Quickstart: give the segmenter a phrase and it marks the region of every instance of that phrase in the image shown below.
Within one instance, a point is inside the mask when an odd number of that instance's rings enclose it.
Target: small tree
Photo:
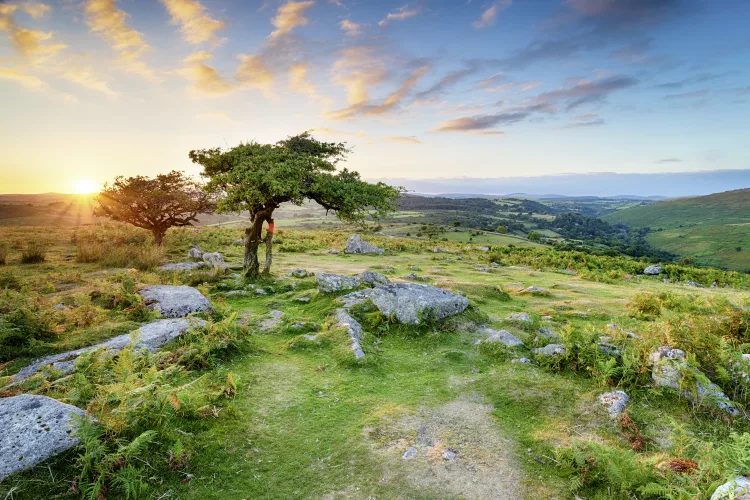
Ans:
[[[369,216],[377,221],[397,210],[397,201],[404,189],[380,183],[373,184],[362,181],[358,173],[343,169],[337,172],[337,165],[350,152],[344,143],[324,143],[316,140],[306,132],[274,144],[247,143],[227,150],[216,148],[189,151],[190,160],[204,167],[204,175],[210,179],[206,188],[222,196],[217,206],[220,212],[236,212],[249,211],[250,225],[245,232],[244,264],[246,276],[254,278],[261,274],[257,252],[262,241],[266,243],[266,261],[262,273],[269,273],[272,261],[273,211],[286,201],[300,206],[307,199],[314,200],[328,210],[333,211],[344,222],[363,225]],[[264,222],[269,225],[264,238],[262,234]]]
[[[104,189],[97,195],[94,215],[128,223],[152,232],[155,245],[162,245],[164,235],[170,227],[191,226],[197,219],[199,213],[210,213],[216,208],[212,198],[201,185],[181,172],[173,171],[167,174],[160,174],[153,178],[139,176],[126,178],[118,176],[111,185],[105,184]]]
[[[507,227],[503,225],[500,225],[496,227],[496,232],[503,234],[504,234],[508,233],[508,229]]]
[[[528,233],[527,238],[529,241],[533,241],[536,242],[541,241],[542,237],[541,233],[534,231],[532,231]]]

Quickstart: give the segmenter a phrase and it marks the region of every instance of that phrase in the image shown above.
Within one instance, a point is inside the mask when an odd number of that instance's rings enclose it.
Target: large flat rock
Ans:
[[[16,374],[14,380],[19,381],[29,377],[43,369],[49,368],[66,374],[73,371],[76,359],[84,353],[97,349],[105,349],[113,354],[118,352],[131,344],[133,339],[132,333],[128,333],[113,338],[105,342],[88,347],[40,358],[34,361]],[[177,319],[166,319],[155,321],[142,326],[137,331],[135,348],[145,348],[154,351],[183,334],[192,325],[203,325],[203,320]]]
[[[426,319],[435,320],[463,312],[468,306],[469,302],[467,298],[433,286],[418,284],[411,284],[399,283],[379,286],[374,289],[369,298],[384,315],[391,317],[395,317],[399,322],[409,324],[417,324]]]
[[[352,290],[358,288],[361,283],[359,278],[355,277],[337,274],[321,272],[316,273],[316,283],[320,292],[327,293],[332,293],[342,291]]]
[[[383,249],[362,240],[360,236],[355,234],[348,238],[344,252],[348,254],[376,254],[381,255],[385,253]]]
[[[181,318],[193,313],[210,309],[211,305],[207,298],[202,295],[198,290],[192,287],[186,286],[154,285],[137,291],[143,298],[145,303],[160,312],[161,315],[168,318]]]
[[[74,415],[85,417],[85,411],[45,396],[23,394],[13,397],[0,399],[0,469],[0,482],[12,473],[27,469],[77,445],[79,441],[74,434]]]

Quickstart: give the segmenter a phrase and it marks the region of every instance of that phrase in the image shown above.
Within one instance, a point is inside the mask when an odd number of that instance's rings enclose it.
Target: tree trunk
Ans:
[[[153,239],[154,237],[154,242],[156,246],[162,246],[163,242],[163,238],[165,233],[165,231],[161,229],[152,229]]]
[[[246,229],[245,242],[245,252],[244,257],[245,277],[253,279],[258,277],[260,273],[260,264],[258,258],[258,250],[259,246],[264,240],[261,236],[264,221],[272,221],[271,216],[275,207],[271,207],[267,207],[257,212],[251,216],[251,225]],[[266,266],[263,273],[270,271],[270,263],[268,259],[270,252],[267,251]],[[272,243],[266,242],[267,246]]]
[[[274,235],[272,231],[273,219],[268,219],[269,227],[267,231],[265,239],[266,243],[266,247],[265,264],[263,270],[263,275],[269,275],[273,257],[272,251],[273,239]]]

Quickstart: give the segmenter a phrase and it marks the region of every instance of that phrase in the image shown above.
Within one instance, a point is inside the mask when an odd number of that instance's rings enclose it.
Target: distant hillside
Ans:
[[[725,267],[734,270],[750,272],[750,189],[743,189],[704,196],[671,200],[644,206],[623,209],[606,215],[601,218],[611,223],[621,223],[633,227],[651,227],[654,231],[645,238],[653,246],[682,256],[694,258],[699,263]]]

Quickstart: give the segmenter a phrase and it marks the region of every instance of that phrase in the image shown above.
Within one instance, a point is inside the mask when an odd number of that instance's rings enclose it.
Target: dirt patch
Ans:
[[[394,421],[382,422],[375,428],[368,429],[368,437],[375,448],[375,452],[383,457],[384,477],[404,480],[409,486],[421,491],[428,490],[437,498],[496,499],[522,499],[522,475],[512,456],[514,442],[503,435],[491,413],[494,407],[484,403],[478,395],[466,395],[437,408],[425,408]]]

